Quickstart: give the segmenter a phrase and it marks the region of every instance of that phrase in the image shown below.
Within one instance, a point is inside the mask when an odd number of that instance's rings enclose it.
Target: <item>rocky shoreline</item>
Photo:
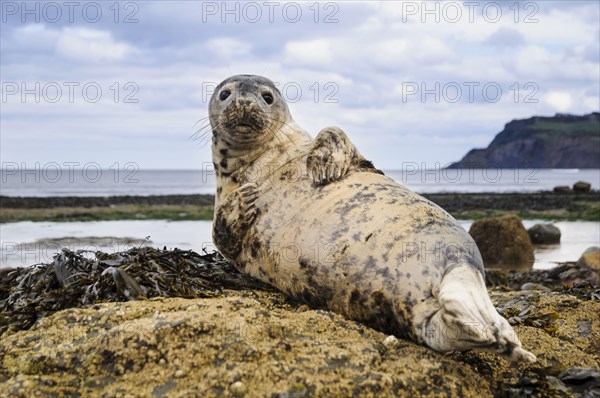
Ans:
[[[0,222],[33,221],[84,221],[130,219],[211,220],[214,195],[165,195],[163,196],[121,196],[99,197],[16,197],[0,196]],[[473,219],[510,213],[514,213],[525,219],[579,220],[600,221],[600,190],[584,193],[539,192],[535,193],[447,193],[422,195],[442,207],[458,219]]]
[[[201,195],[164,195],[142,196],[117,196],[95,197],[63,196],[45,197],[26,197],[0,196],[0,208],[27,209],[42,209],[66,207],[83,207],[87,208],[98,207],[109,207],[123,205],[190,205],[205,206],[214,204],[214,195]]]
[[[597,271],[569,263],[556,272],[530,271],[523,273],[489,272],[487,283],[496,308],[515,328],[525,346],[538,356],[537,363],[513,365],[493,354],[470,352],[441,354],[407,340],[394,338],[322,309],[313,309],[238,273],[228,263],[212,255],[201,255],[188,251],[162,251],[144,248],[116,254],[97,253],[90,260],[68,250],[48,266],[0,273],[0,336],[0,395],[26,397],[38,394],[46,396],[252,397],[257,396],[284,397],[329,396],[333,397],[442,396],[520,397],[537,396],[593,397],[600,394],[600,294]],[[576,276],[575,280],[563,280],[564,275]]]

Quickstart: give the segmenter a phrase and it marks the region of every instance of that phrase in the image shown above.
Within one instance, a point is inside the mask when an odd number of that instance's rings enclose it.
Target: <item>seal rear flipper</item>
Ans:
[[[523,349],[520,341],[515,332],[507,321],[497,312],[490,299],[481,273],[474,268],[466,264],[451,268],[443,278],[437,294],[414,307],[413,329],[418,338],[429,347],[442,352],[473,349],[483,351],[493,352],[502,356],[512,362],[535,362],[535,355]]]

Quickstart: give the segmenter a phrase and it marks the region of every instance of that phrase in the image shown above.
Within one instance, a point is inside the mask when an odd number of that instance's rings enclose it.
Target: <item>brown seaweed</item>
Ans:
[[[30,328],[38,318],[63,309],[110,301],[122,301],[160,297],[204,298],[219,296],[223,289],[243,290],[247,289],[274,290],[273,288],[250,277],[241,274],[227,261],[216,252],[201,255],[191,250],[142,248],[133,248],[126,251],[112,254],[79,250],[75,251],[64,249],[56,255],[51,263],[22,268],[4,270],[0,272],[0,337],[8,330],[20,330]]]

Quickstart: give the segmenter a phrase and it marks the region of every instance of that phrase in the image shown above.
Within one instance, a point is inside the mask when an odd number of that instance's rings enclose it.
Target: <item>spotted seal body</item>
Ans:
[[[316,307],[329,309],[387,333],[412,339],[439,351],[474,349],[495,352],[513,361],[533,361],[536,357],[524,349],[508,322],[497,313],[489,298],[484,284],[482,260],[474,242],[464,229],[444,210],[386,177],[361,155],[341,129],[334,127],[323,129],[314,140],[293,121],[285,102],[270,80],[258,76],[242,75],[231,77],[220,84],[211,99],[209,111],[213,135],[213,157],[217,178],[217,190],[213,228],[213,239],[218,249],[241,271],[273,285],[290,296]]]

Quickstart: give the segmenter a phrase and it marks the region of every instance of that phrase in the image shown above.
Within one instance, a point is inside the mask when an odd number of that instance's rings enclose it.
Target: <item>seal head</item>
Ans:
[[[282,125],[291,122],[291,117],[286,103],[281,94],[272,81],[264,77],[249,75],[236,75],[225,80],[217,86],[211,98],[209,106],[209,116],[213,131],[217,138],[223,138],[238,149],[255,147],[270,140],[272,136]]]

